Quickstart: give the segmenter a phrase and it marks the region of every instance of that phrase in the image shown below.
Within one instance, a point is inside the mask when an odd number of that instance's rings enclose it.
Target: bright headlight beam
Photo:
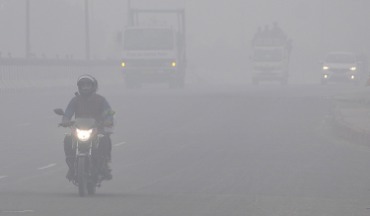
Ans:
[[[351,67],[350,70],[352,71],[356,71],[358,69],[355,67]]]
[[[81,141],[84,141],[82,142],[89,140],[93,131],[93,129],[88,130],[84,130],[76,129],[77,134],[77,138]]]
[[[323,66],[322,70],[323,69],[324,70],[328,70],[330,68],[327,66]]]

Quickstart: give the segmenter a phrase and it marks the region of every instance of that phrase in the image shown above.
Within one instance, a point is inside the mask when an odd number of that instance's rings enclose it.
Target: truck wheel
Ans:
[[[96,191],[96,186],[95,182],[88,182],[87,185],[87,189],[88,195],[94,195]]]

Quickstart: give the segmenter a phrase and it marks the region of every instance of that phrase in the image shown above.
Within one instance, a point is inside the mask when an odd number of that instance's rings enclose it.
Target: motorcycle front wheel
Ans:
[[[78,186],[79,194],[82,198],[83,197],[86,195],[87,187],[87,175],[86,170],[87,170],[85,166],[86,166],[86,161],[85,157],[80,157],[78,158],[77,171],[77,176]]]

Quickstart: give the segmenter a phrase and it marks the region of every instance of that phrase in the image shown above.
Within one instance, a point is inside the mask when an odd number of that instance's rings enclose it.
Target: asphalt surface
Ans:
[[[104,183],[95,196],[82,198],[78,196],[77,188],[65,179],[66,169],[62,142],[65,130],[56,126],[60,119],[52,113],[53,108],[64,108],[73,94],[72,89],[22,90],[0,94],[2,103],[0,149],[0,215],[28,215],[32,216],[69,215],[99,216],[104,215],[172,216],[289,215],[370,215],[370,148],[350,143],[332,135],[326,121],[333,113],[334,107],[332,97],[341,92],[352,91],[354,87],[330,85],[281,86],[272,84],[257,86],[225,86],[191,87],[181,90],[169,90],[157,86],[127,91],[121,86],[101,86],[101,93],[105,95],[117,113],[115,133],[112,138],[114,143],[113,156],[113,180]]]

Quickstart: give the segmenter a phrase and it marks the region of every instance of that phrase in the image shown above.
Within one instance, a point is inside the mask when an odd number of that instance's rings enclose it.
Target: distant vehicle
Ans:
[[[251,58],[253,67],[253,74],[252,81],[254,85],[258,85],[262,81],[266,81],[270,80],[279,81],[282,85],[286,85],[288,83],[289,73],[289,67],[291,48],[291,41],[286,39],[278,38],[259,38],[254,41],[252,47],[252,54]]]
[[[131,88],[140,87],[142,83],[149,82],[163,82],[168,83],[170,88],[182,88],[185,82],[186,60],[185,21],[185,14],[184,10],[146,10],[130,9],[130,25],[126,27],[123,33],[123,41],[122,60],[121,64],[125,79],[126,87]],[[148,24],[143,25],[139,23],[139,16],[147,14],[153,15],[160,14],[176,14],[177,23],[178,27],[155,24],[148,25]]]
[[[356,84],[360,81],[361,72],[360,74],[361,63],[357,58],[356,54],[348,52],[332,52],[327,54],[321,68],[322,73],[321,80],[321,84],[326,84],[330,81],[337,82],[348,82]]]

